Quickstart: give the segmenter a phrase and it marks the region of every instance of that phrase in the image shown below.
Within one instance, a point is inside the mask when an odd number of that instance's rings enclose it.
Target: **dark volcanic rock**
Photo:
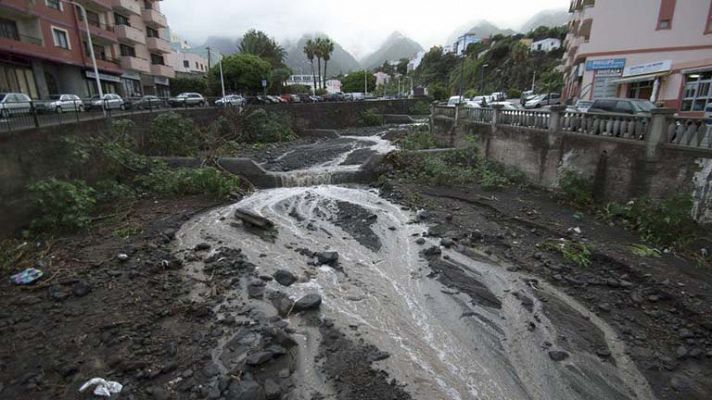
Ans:
[[[276,382],[271,379],[265,379],[264,389],[265,395],[267,400],[279,399],[281,396],[281,388]]]
[[[313,294],[308,294],[296,301],[293,308],[296,312],[309,310],[318,308],[322,302],[322,298],[319,294],[311,293]]]
[[[281,269],[277,271],[273,274],[274,279],[279,283],[284,286],[290,286],[297,281],[297,277],[289,271]]]
[[[273,358],[273,353],[266,351],[254,353],[247,357],[246,361],[247,365],[254,366],[261,365],[269,361]]]
[[[555,350],[553,350],[548,352],[549,357],[554,361],[558,361],[556,362],[562,361],[568,358],[569,358],[569,354],[567,352],[563,351]]]
[[[322,252],[316,253],[317,259],[320,265],[321,264],[325,264],[333,266],[334,265],[338,262],[339,258],[339,256],[338,252],[330,251],[326,252]]]
[[[72,290],[73,294],[78,297],[83,297],[87,295],[91,292],[91,288],[86,282],[79,280],[81,281],[78,281],[73,285]]]
[[[251,380],[245,380],[243,381],[234,381],[230,384],[228,396],[225,398],[232,400],[266,400],[264,389],[259,384]]]

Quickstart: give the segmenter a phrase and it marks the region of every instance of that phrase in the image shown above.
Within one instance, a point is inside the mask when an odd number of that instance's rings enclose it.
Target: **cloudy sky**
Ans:
[[[281,41],[298,38],[304,33],[317,31],[326,33],[359,58],[374,50],[391,33],[397,30],[419,42],[426,48],[443,42],[458,27],[480,19],[485,19],[503,28],[517,29],[531,16],[542,10],[568,7],[570,0],[364,0],[354,1],[324,0],[164,0],[161,5],[173,31],[193,43],[201,44],[207,36],[213,35],[237,37],[250,28],[262,30]]]

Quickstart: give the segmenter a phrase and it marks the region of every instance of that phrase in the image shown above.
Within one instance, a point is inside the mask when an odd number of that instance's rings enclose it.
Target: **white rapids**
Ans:
[[[435,279],[426,276],[432,271],[419,252],[437,242],[418,246],[414,240],[429,228],[413,221],[416,215],[380,197],[378,191],[361,187],[323,186],[293,187],[259,191],[236,204],[208,212],[187,222],[178,234],[180,248],[189,249],[202,241],[221,241],[223,246],[239,248],[256,265],[260,274],[271,274],[278,269],[287,269],[301,277],[300,282],[288,288],[271,281],[267,289],[285,292],[295,299],[307,293],[318,292],[323,298],[321,313],[347,334],[355,326],[364,340],[389,353],[391,357],[374,365],[389,372],[415,399],[542,399],[653,399],[649,386],[624,351],[623,345],[607,325],[572,299],[548,285],[532,286],[523,274],[508,271],[503,265],[473,260],[455,251],[443,249],[443,254],[462,266],[502,302],[501,309],[475,305],[467,295],[448,289]],[[587,316],[603,332],[617,367],[601,361],[594,355],[574,352],[566,361],[553,362],[542,348],[544,341],[555,343],[560,333],[541,311],[542,306],[533,294],[537,289],[571,306],[572,310]],[[350,203],[376,214],[377,218],[371,228],[382,244],[378,251],[366,248],[335,223],[339,202]],[[274,242],[267,241],[232,223],[235,208],[249,210],[273,221],[279,234]],[[307,386],[327,387],[313,371],[314,344],[300,343],[299,368]],[[316,251],[330,250],[339,252],[341,272],[326,266],[316,267],[307,264],[311,259],[294,250],[300,248]],[[534,300],[534,311],[540,319],[533,333],[526,328],[532,316],[511,292],[525,293]],[[290,323],[312,340],[314,332],[308,333],[299,322],[299,316],[290,316]],[[347,155],[318,167],[328,172],[342,163]],[[337,398],[327,391],[324,398]]]

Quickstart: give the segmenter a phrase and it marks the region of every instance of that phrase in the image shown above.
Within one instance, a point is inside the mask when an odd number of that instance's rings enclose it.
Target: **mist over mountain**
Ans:
[[[556,27],[564,25],[569,21],[569,13],[567,9],[554,9],[550,10],[545,10],[536,14],[521,26],[523,27],[519,30],[523,33],[527,33],[535,29],[540,26],[552,27]]]
[[[219,36],[209,36],[201,47],[203,48],[210,47],[215,50],[219,51],[223,55],[230,55],[238,52],[239,40],[238,38],[234,38]]]
[[[466,33],[474,33],[480,38],[485,38],[499,34],[506,35],[511,35],[517,32],[510,29],[503,29],[486,20],[480,20],[463,25],[456,29],[448,38],[446,45],[451,45],[456,42],[459,37]]]
[[[321,33],[316,33],[312,34],[306,34],[296,41],[288,41],[281,44],[287,52],[285,63],[292,70],[294,74],[311,74],[311,65],[303,51],[306,44],[307,40],[319,37],[326,37],[326,35]],[[342,74],[346,74],[360,69],[360,65],[356,59],[338,43],[334,41],[334,50],[328,63],[328,67],[327,74],[329,77]],[[315,60],[315,69],[317,64]]]
[[[405,36],[399,32],[393,32],[375,52],[365,57],[361,63],[364,68],[372,69],[382,65],[385,61],[398,60],[404,58],[411,58],[419,52],[423,50],[422,46],[413,40]]]

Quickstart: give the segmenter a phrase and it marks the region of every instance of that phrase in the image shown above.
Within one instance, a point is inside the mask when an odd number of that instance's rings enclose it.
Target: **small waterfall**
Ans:
[[[341,168],[337,169],[331,168],[326,169],[314,169],[294,171],[278,173],[273,174],[278,178],[279,187],[289,188],[300,187],[354,183],[363,183],[365,174],[364,172],[357,168]]]

